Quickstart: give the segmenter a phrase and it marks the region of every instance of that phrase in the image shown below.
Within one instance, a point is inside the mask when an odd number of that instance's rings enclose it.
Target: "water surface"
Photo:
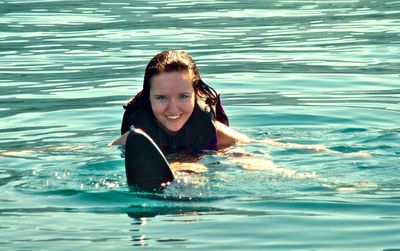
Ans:
[[[287,1],[137,1],[0,0],[0,149],[2,153],[16,151],[0,158],[0,249],[11,250],[131,249],[137,246],[151,250],[268,250],[400,250],[400,179],[399,175],[400,137],[400,87],[399,83],[400,61],[400,1]],[[141,88],[144,68],[153,55],[166,49],[183,49],[190,53],[198,64],[203,80],[219,91],[233,128],[260,140],[271,138],[285,142],[325,145],[339,153],[307,151],[269,146],[260,142],[231,148],[226,155],[206,154],[200,161],[208,167],[207,173],[182,177],[162,194],[147,194],[134,191],[127,187],[120,149],[105,146],[118,136],[123,110],[121,106]],[[232,155],[248,152],[259,160],[272,160],[276,165],[296,172],[289,176],[269,170],[248,171]],[[368,152],[372,157],[354,156],[356,152]]]

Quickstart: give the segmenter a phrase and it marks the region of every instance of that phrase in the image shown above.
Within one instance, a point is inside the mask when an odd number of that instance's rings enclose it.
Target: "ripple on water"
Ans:
[[[267,4],[262,1],[121,1],[12,0],[0,2],[2,30],[0,38],[0,187],[1,243],[5,249],[45,249],[49,246],[80,249],[89,242],[92,248],[101,250],[116,246],[130,250],[132,245],[152,248],[229,250],[246,249],[360,249],[395,250],[398,246],[399,154],[399,102],[398,71],[400,48],[396,39],[399,32],[399,1],[271,1]],[[104,147],[118,135],[123,103],[141,89],[144,69],[149,59],[156,53],[166,49],[185,49],[194,57],[204,80],[220,92],[232,126],[260,141],[228,149],[225,155],[206,155],[201,161],[209,170],[197,175],[178,174],[178,180],[162,193],[144,193],[127,187],[120,150]],[[336,151],[331,152],[281,148],[266,144],[265,138],[283,142],[324,145]],[[255,162],[244,161],[246,153],[256,158]],[[369,153],[368,157],[352,154],[358,151]]]

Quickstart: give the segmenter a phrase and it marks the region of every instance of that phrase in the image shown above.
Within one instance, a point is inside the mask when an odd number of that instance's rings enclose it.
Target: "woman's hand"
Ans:
[[[171,165],[172,170],[179,172],[189,172],[200,173],[205,172],[208,170],[206,166],[200,163],[181,162],[173,162],[169,165]]]

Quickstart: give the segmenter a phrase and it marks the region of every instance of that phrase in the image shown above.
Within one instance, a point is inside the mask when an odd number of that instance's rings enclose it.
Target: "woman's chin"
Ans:
[[[182,129],[183,125],[169,125],[165,128],[172,133],[175,133]]]
[[[176,133],[180,131],[184,126],[186,123],[188,119],[180,118],[176,120],[171,120],[165,121],[165,120],[161,122],[160,123],[164,129],[171,133]]]

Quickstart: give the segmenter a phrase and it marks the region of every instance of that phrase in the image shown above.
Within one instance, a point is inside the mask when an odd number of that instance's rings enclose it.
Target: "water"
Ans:
[[[400,250],[400,179],[399,175],[400,135],[400,82],[400,2],[394,0],[382,1],[296,1],[282,0],[260,1],[117,1],[29,0],[0,0],[0,164],[0,250],[69,250],[73,249],[130,250],[136,246],[151,250]],[[154,54],[167,49],[185,49],[195,58],[204,80],[222,93],[223,102],[234,128],[256,139],[272,138],[302,144],[322,144],[342,153],[316,152],[268,146],[260,142],[231,148],[225,155],[204,155],[201,160],[209,169],[201,175],[183,176],[162,194],[146,194],[129,190],[124,176],[124,163],[119,149],[105,146],[118,136],[123,111],[121,105],[140,89],[145,65]],[[268,152],[275,165],[297,172],[289,176],[269,170],[247,171],[232,154],[243,151],[251,153],[255,158],[268,161]],[[370,153],[371,157],[354,156],[355,151]]]

